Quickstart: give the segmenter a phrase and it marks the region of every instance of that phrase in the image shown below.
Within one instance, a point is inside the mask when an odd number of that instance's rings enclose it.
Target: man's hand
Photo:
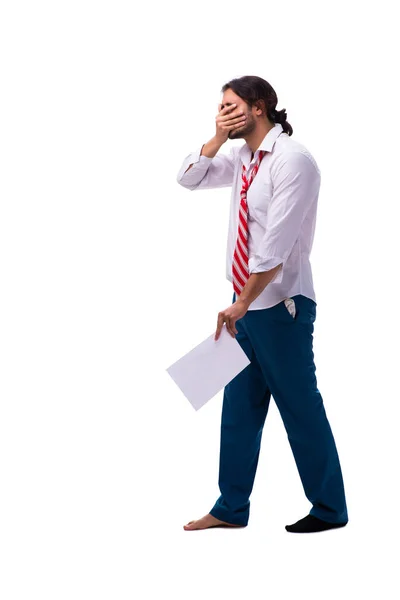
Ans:
[[[247,118],[243,111],[243,107],[237,108],[235,103],[221,109],[222,103],[217,106],[219,111],[215,118],[216,124],[216,131],[215,138],[220,146],[228,140],[230,131],[235,130],[246,124]]]
[[[235,326],[236,321],[242,318],[246,313],[249,305],[239,299],[235,303],[225,310],[220,312],[218,316],[217,328],[214,340],[218,340],[224,323],[226,323],[226,328],[233,338],[238,332]]]
[[[258,273],[252,273],[246,283],[235,303],[225,310],[218,314],[218,321],[216,334],[214,339],[218,340],[224,322],[229,333],[234,337],[237,332],[235,326],[235,322],[244,316],[251,304],[275,277],[279,269],[282,267],[283,263],[267,271]]]

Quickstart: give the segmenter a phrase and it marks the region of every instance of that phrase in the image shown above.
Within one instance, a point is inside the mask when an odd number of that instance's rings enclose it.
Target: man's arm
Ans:
[[[266,231],[255,255],[249,259],[249,271],[250,275],[238,299],[245,307],[249,306],[273,279],[278,283],[282,280],[282,273],[284,264],[289,256],[298,237],[305,217],[318,192],[320,185],[320,174],[308,157],[302,153],[297,152],[289,155],[280,166],[275,176],[274,191],[268,211]]]
[[[261,293],[265,288],[275,277],[282,265],[281,264],[267,271],[251,274],[244,287],[240,295],[237,299],[237,301],[243,304],[247,309],[250,305]]]
[[[236,302],[230,305],[225,311],[221,311],[218,315],[217,328],[214,339],[218,341],[224,322],[226,325],[227,330],[233,338],[238,332],[235,326],[236,321],[245,315],[251,303],[261,292],[271,280],[272,280],[280,266],[278,266],[266,272],[251,275],[248,280]]]
[[[286,157],[279,167],[274,177],[274,190],[268,210],[267,216],[266,231],[256,251],[255,255],[249,258],[249,274],[265,272],[282,264],[281,270],[277,273],[275,282],[280,284],[285,263],[289,256],[299,236],[303,222],[312,204],[317,198],[321,180],[319,171],[307,155],[300,152],[293,152]]]
[[[230,149],[229,155],[219,152],[221,145],[214,137],[198,150],[188,155],[185,159],[177,175],[177,180],[179,184],[191,190],[200,189],[207,189],[232,186],[235,167],[235,146]]]
[[[214,158],[214,157],[218,152],[221,146],[221,144],[216,141],[215,137],[213,137],[210,141],[203,145],[201,151],[200,150],[200,155],[210,158]],[[193,163],[191,163],[185,173],[193,166]]]

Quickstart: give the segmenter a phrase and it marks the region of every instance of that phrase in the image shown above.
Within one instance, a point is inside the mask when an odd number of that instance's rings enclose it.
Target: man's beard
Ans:
[[[232,139],[241,138],[249,134],[253,131],[254,127],[254,123],[255,122],[251,121],[238,128],[236,128],[229,131],[228,139]]]

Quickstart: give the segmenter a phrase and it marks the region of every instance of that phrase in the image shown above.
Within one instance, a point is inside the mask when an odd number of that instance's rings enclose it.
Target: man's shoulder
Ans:
[[[308,148],[302,143],[287,134],[282,134],[277,139],[274,147],[273,156],[273,162],[279,165],[286,162],[292,158],[295,158],[300,155],[306,157],[314,166],[318,173],[321,173],[315,158]]]

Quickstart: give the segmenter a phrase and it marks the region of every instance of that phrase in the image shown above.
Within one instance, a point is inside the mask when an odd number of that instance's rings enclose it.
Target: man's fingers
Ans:
[[[228,331],[232,337],[235,337],[234,329],[235,329],[234,325],[233,325],[231,320],[229,318],[226,322],[226,326]]]
[[[230,322],[228,318],[225,322],[226,326],[226,328],[229,334],[232,335],[230,324]]]
[[[236,321],[232,319],[230,325],[233,336],[234,337],[236,336],[234,335],[238,333],[238,332],[235,325]]]
[[[215,338],[216,341],[219,337],[224,321],[224,316],[221,314],[218,315],[217,328]]]
[[[219,337],[224,323],[225,321],[226,328],[229,333],[232,337],[236,337],[235,336],[238,332],[235,326],[236,320],[231,317],[226,317],[223,312],[218,315],[217,328],[214,340],[215,339],[216,341]]]
[[[219,113],[223,112],[224,114],[230,111],[230,110],[234,110],[236,107],[236,103],[235,103],[231,105],[225,106],[223,110],[221,107],[222,107],[222,103],[219,103],[218,105],[218,109]]]
[[[230,105],[226,105],[223,110],[224,112],[225,113],[229,113],[227,112],[235,110],[237,106],[236,103],[234,103]]]

